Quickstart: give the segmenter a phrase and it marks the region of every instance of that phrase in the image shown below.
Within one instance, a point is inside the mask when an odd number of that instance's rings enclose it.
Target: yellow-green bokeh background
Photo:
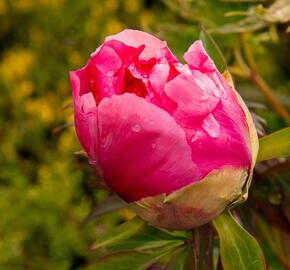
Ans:
[[[91,54],[106,36],[118,32],[127,27],[138,28],[151,24],[155,16],[150,9],[146,9],[142,0],[91,0],[87,1],[51,0],[0,0],[0,34],[1,38],[0,53],[1,60],[0,67],[0,208],[0,269],[68,269],[82,263],[88,247],[102,231],[112,226],[121,218],[126,218],[130,213],[122,212],[106,217],[102,220],[80,227],[80,223],[92,206],[105,196],[105,192],[95,192],[97,181],[84,160],[72,154],[81,148],[76,138],[73,126],[55,133],[54,129],[73,120],[73,108],[61,109],[72,101],[68,71],[83,66]]]

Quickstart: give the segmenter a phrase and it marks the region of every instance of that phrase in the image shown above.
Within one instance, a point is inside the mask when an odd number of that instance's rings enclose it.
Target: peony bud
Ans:
[[[208,222],[232,205],[246,199],[248,189],[258,149],[257,135],[249,111],[231,84],[221,75],[204,49],[201,41],[196,41],[183,56],[187,64],[181,64],[168,48],[166,43],[144,32],[133,30],[125,30],[116,35],[107,37],[104,43],[94,52],[86,65],[81,69],[71,72],[70,76],[73,92],[75,112],[75,126],[78,137],[92,164],[109,188],[130,204],[137,214],[153,225],[170,229],[190,229]]]

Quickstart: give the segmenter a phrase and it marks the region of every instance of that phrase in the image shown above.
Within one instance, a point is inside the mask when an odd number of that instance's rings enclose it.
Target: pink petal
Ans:
[[[86,93],[82,94],[83,81],[86,76],[85,69],[74,72],[70,72],[70,78],[72,86],[73,92],[74,101],[75,117],[75,129],[81,144],[89,156],[97,156],[97,140],[96,136],[97,132],[97,107],[93,96],[91,92]]]
[[[141,54],[145,47],[145,45],[141,45],[137,47],[131,46],[121,41],[113,39],[106,39],[104,46],[107,46],[113,49],[114,51],[119,57],[123,61],[123,65],[127,66],[131,63],[137,60],[140,54]]]
[[[212,81],[207,79],[204,75],[200,73],[193,75],[185,73],[182,73],[166,84],[165,88],[165,92],[169,98],[170,98],[177,104],[177,108],[173,115],[177,122],[184,126],[190,127],[194,126],[205,116],[209,114],[217,105],[219,101],[219,97],[214,94],[215,86]]]
[[[105,181],[109,187],[127,201],[134,201],[149,196],[153,196],[162,193],[169,193],[195,181],[199,180],[199,171],[191,159],[191,152],[186,140],[184,132],[176,123],[172,117],[166,112],[143,99],[133,94],[126,94],[119,96],[115,96],[103,99],[99,105],[99,112],[98,116],[99,124],[100,143],[99,154],[99,161],[103,170],[103,176]]]
[[[149,79],[150,84],[155,93],[159,95],[160,96],[162,96],[164,88],[165,85],[168,79],[170,70],[170,67],[168,63],[163,63],[165,64],[158,64],[154,66],[151,72]]]
[[[192,71],[193,76],[207,85],[215,85],[213,93],[220,96],[220,100],[216,107],[212,109],[208,115],[204,118],[199,126],[195,130],[186,130],[187,140],[191,144],[192,152],[192,158],[201,170],[203,177],[211,171],[226,165],[231,165],[237,167],[249,168],[251,163],[250,147],[249,142],[249,132],[244,113],[237,100],[232,90],[215,66],[213,62],[204,49],[201,41],[196,41],[185,54],[184,57]]]
[[[176,109],[176,105],[174,101],[169,98],[164,91],[165,86],[170,77],[171,69],[170,65],[168,63],[164,63],[162,64],[156,64],[151,71],[151,75],[150,73],[148,88],[149,94],[147,98],[148,101],[165,110],[171,113]]]
[[[195,41],[184,55],[185,60],[188,64],[190,68],[194,70],[198,70],[202,72],[214,71],[216,68],[213,61],[211,59],[207,54],[204,48],[203,49],[202,40],[197,40],[199,41]]]
[[[100,62],[98,54],[90,60],[87,71],[88,72],[89,82],[90,89],[95,98],[96,102],[98,103],[105,97],[109,97],[115,94],[121,94],[121,89],[123,85],[123,80],[124,70],[120,68],[116,69],[109,69],[114,67],[113,66],[105,63],[110,63],[110,58]],[[104,64],[102,67],[102,62]]]
[[[87,63],[84,67],[78,70],[70,72],[70,78],[72,89],[72,93],[74,98],[78,96],[89,92],[89,79],[87,71],[88,65]]]
[[[109,77],[113,76],[118,72],[122,65],[122,62],[120,58],[116,52],[109,46],[104,45],[100,50],[97,55],[97,57],[93,57],[94,61],[94,63],[99,70],[105,75]]]
[[[136,30],[127,29],[117,34],[107,37],[105,41],[114,40],[118,40],[129,46],[131,46],[137,48],[143,45],[145,45],[145,47],[140,56],[143,59],[155,58],[159,58],[164,57],[168,59],[174,60],[176,59],[170,51],[167,46],[166,42],[162,41],[155,37],[145,32],[140,31]]]
[[[241,168],[249,169],[251,162],[250,149],[246,139],[248,135],[246,129],[242,130],[234,120],[228,116],[227,112],[222,109],[222,105],[220,102],[215,110],[204,119],[201,127],[196,128],[196,130],[186,130],[188,142],[191,146],[192,150],[192,158],[197,165],[201,172],[203,177],[215,169],[218,169],[228,165]],[[233,112],[233,117],[234,119],[235,112]]]

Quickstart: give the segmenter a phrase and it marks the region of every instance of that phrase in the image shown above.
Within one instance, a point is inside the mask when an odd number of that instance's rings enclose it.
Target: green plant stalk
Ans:
[[[290,116],[287,110],[281,102],[277,99],[272,90],[262,77],[254,71],[252,71],[249,77],[249,78],[258,88],[261,92],[268,100],[276,111],[285,121],[289,126],[290,124]]]
[[[273,91],[263,78],[259,75],[258,70],[254,56],[253,50],[245,40],[244,34],[243,36],[242,34],[241,39],[243,43],[243,47],[246,59],[249,67],[247,69],[248,79],[253,82],[260,91],[267,99],[271,104],[276,111],[285,121],[289,126],[290,124],[290,116],[287,110],[284,106],[277,98],[273,93]]]
[[[202,226],[192,230],[192,245],[193,253],[192,251],[193,261],[193,265],[192,269],[194,270],[198,270],[202,269],[207,270],[212,270],[213,268],[213,231],[209,223]]]

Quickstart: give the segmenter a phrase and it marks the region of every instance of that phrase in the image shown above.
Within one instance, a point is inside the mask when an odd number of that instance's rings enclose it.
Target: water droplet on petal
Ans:
[[[196,76],[194,79],[195,81],[202,90],[205,90],[206,88],[206,86],[203,81]]]
[[[178,63],[174,65],[177,70],[182,73],[192,74],[191,73],[191,72],[188,65],[186,64],[185,64]]]
[[[97,160],[93,159],[89,159],[89,164],[93,165],[93,166],[97,165]]]
[[[221,133],[220,129],[220,125],[219,124],[211,113],[203,120],[202,127],[212,138],[216,138],[219,137],[220,133]]]
[[[152,143],[151,146],[152,149],[155,149],[157,145],[155,144],[157,143]]]
[[[227,139],[227,146],[229,149],[231,142],[231,136],[228,136]]]
[[[114,71],[111,71],[107,72],[106,76],[107,74],[107,77],[112,77],[116,74],[115,73]]]
[[[200,140],[198,143],[198,148],[201,149],[202,147],[202,142]]]
[[[215,97],[220,98],[220,94],[217,88],[215,87],[211,89],[213,90],[212,91]]]
[[[141,126],[138,124],[134,124],[131,128],[133,132],[139,132],[141,130]]]
[[[227,98],[227,93],[225,88],[222,88],[222,97],[225,101]]]
[[[106,148],[107,147],[111,146],[111,145],[113,141],[113,134],[111,133],[109,133],[105,138],[104,144]]]
[[[198,138],[197,134],[194,134],[191,139],[191,142],[193,142],[197,140]]]
[[[137,69],[136,68],[134,64],[130,64],[129,68],[131,72],[133,72]]]
[[[192,143],[196,141],[201,138],[202,134],[200,131],[196,131],[194,135],[191,137],[191,141]]]
[[[129,118],[126,116],[122,116],[122,119],[127,120]]]
[[[227,92],[216,73],[214,73],[214,81],[218,89],[221,94],[221,97],[226,100],[227,98]]]
[[[142,78],[142,76],[134,64],[130,64],[129,67],[129,69],[131,73],[134,77],[138,79]]]

